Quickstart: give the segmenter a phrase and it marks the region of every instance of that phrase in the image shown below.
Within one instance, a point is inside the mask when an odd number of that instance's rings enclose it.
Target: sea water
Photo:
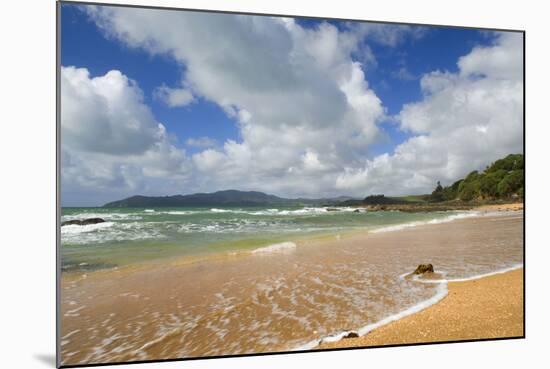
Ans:
[[[305,237],[364,229],[378,230],[382,232],[425,223],[445,221],[472,215],[466,212],[405,213],[394,211],[373,212],[347,207],[261,207],[239,208],[62,208],[62,221],[100,217],[106,222],[89,225],[68,225],[61,227],[61,240],[62,270],[67,271],[87,271],[94,269],[107,268],[176,256],[213,254],[259,249]]]

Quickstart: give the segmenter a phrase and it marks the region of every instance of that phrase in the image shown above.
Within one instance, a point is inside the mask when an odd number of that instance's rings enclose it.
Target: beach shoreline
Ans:
[[[381,346],[403,344],[428,343],[498,338],[512,338],[524,336],[523,285],[523,267],[514,270],[470,280],[465,281],[449,282],[447,295],[436,303],[420,311],[383,325],[360,337],[344,338],[335,342],[323,342],[314,349],[325,349],[358,347]]]
[[[523,211],[524,209],[524,203],[522,202],[518,202],[516,203],[491,204],[490,204],[478,206],[479,207],[474,208],[474,210],[485,212],[502,212],[519,211]]]
[[[80,278],[80,274],[108,273],[114,270],[127,270],[131,271],[140,270],[151,268],[156,268],[160,265],[182,265],[206,261],[223,260],[233,260],[240,257],[246,257],[265,248],[268,248],[274,245],[291,241],[299,247],[314,244],[329,242],[333,242],[334,237],[341,238],[378,232],[387,228],[407,226],[407,223],[384,226],[372,229],[359,229],[355,228],[327,233],[296,235],[290,240],[278,240],[271,244],[262,245],[255,248],[213,252],[198,254],[171,256],[163,258],[142,261],[126,265],[113,265],[113,267],[93,269],[91,270],[75,270],[77,273],[62,271],[63,276],[69,279]],[[506,215],[519,212],[523,212],[523,202],[519,203],[513,203],[493,204],[473,206],[466,210],[453,209],[449,208],[444,212],[457,212],[466,214],[470,214],[475,217],[489,215]],[[417,225],[429,225],[431,222],[421,222]],[[386,209],[390,211],[402,211],[400,210]],[[378,212],[379,210],[369,210],[372,212]],[[434,213],[440,213],[443,211],[434,211]],[[359,207],[355,209],[364,209],[364,207]],[[419,211],[419,213],[425,213],[425,211]],[[412,222],[411,226],[416,222]]]
[[[63,273],[61,310],[63,322],[62,349],[65,364],[93,362],[144,360],[152,358],[190,357],[299,350],[310,342],[307,349],[315,349],[321,339],[349,329],[376,325],[388,316],[398,315],[416,304],[438,306],[448,299],[434,303],[433,296],[441,296],[438,284],[426,284],[400,277],[405,272],[412,272],[419,263],[432,263],[442,278],[457,279],[477,276],[522,264],[522,212],[512,211],[499,213],[493,210],[477,211],[472,216],[443,218],[432,221],[412,222],[378,232],[362,231],[336,234],[300,241],[296,247],[287,243],[259,252],[249,252],[210,258],[177,258],[85,273]],[[335,343],[336,347],[357,347],[392,344],[392,340],[366,345],[349,338]],[[495,338],[491,333],[482,331],[475,338]],[[450,330],[451,337],[442,341],[469,339],[457,336]],[[431,342],[429,338],[418,339],[399,343]],[[361,337],[370,337],[383,326]],[[513,300],[522,302],[523,293]],[[101,338],[113,336],[113,340],[106,341]],[[239,317],[248,316],[246,323]]]

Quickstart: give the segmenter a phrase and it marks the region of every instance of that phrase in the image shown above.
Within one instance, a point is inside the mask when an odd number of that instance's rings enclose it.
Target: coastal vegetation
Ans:
[[[511,154],[506,157],[496,161],[486,168],[483,172],[473,171],[469,173],[466,177],[455,182],[449,186],[444,187],[438,182],[436,187],[427,200],[432,202],[455,201],[469,201],[514,200],[523,199],[524,195],[524,158],[522,154]]]
[[[469,209],[481,205],[505,202],[519,202],[524,200],[524,156],[520,154],[511,154],[487,166],[483,171],[474,170],[464,177],[447,186],[443,186],[439,180],[431,194],[400,196],[402,197],[389,197],[382,194],[370,195],[361,200],[345,200],[341,205],[350,206],[363,206],[373,210],[395,210],[416,212],[421,211],[460,210]]]

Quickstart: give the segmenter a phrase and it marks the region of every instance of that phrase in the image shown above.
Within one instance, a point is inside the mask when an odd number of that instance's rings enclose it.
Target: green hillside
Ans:
[[[486,168],[483,172],[473,171],[463,178],[446,187],[441,186],[439,182],[429,198],[430,202],[437,202],[458,200],[463,201],[482,200],[503,200],[524,199],[524,156],[521,154],[511,154],[506,157],[496,161]]]

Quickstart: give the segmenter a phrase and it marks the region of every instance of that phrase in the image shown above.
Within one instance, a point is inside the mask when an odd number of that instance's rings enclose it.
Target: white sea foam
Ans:
[[[292,242],[284,242],[280,243],[272,244],[271,245],[259,248],[252,251],[253,254],[258,254],[273,253],[290,252],[296,249],[296,244]]]
[[[464,278],[450,279],[426,280],[420,279],[418,275],[413,276],[413,280],[420,283],[437,284],[435,295],[428,299],[420,302],[406,309],[382,319],[377,322],[364,326],[356,330],[343,331],[311,341],[298,347],[291,351],[297,351],[310,350],[316,347],[322,343],[327,343],[339,341],[351,333],[357,334],[359,336],[363,336],[376,329],[392,322],[421,311],[435,304],[443,299],[448,293],[448,282],[455,282],[469,281],[504,273],[522,268],[524,264],[515,264],[515,265],[492,272],[486,273]],[[399,279],[403,279],[412,274],[410,272],[399,275]],[[448,273],[444,272],[437,272],[445,275]]]
[[[69,317],[76,317],[80,316],[79,311],[83,310],[86,306],[84,305],[77,308],[70,310],[67,311],[64,315],[64,316]]]
[[[420,226],[425,225],[429,225],[446,223],[461,219],[473,217],[480,216],[480,213],[476,212],[466,212],[450,215],[445,217],[432,219],[423,221],[417,221],[398,224],[389,226],[385,226],[380,228],[374,229],[369,232],[373,233],[377,233],[397,231],[401,230]]]
[[[307,207],[302,209],[292,210],[282,210],[277,213],[277,215],[313,215],[331,213],[336,213],[334,214],[345,212],[352,212],[356,210],[355,208],[347,207]]]
[[[90,218],[101,218],[105,220],[111,220],[115,221],[118,220],[122,221],[131,220],[140,220],[143,218],[137,213],[94,213],[82,212],[84,213],[71,214],[63,215],[60,221],[79,220]]]
[[[161,212],[161,214],[174,215],[188,215],[194,213],[190,211],[163,211],[165,212]]]
[[[340,340],[349,334],[354,333],[359,336],[363,336],[375,329],[395,321],[423,310],[435,304],[441,300],[448,294],[447,283],[440,283],[436,290],[436,294],[432,297],[397,313],[389,316],[377,322],[365,326],[355,331],[344,331],[324,337],[320,339],[311,341],[292,350],[293,351],[297,351],[310,350],[322,343],[335,342]]]
[[[115,241],[120,241],[152,239],[160,239],[166,237],[158,227],[159,223],[149,222],[131,222],[127,223],[113,222],[106,222],[102,223],[81,226],[77,225],[69,225],[61,227],[62,244],[94,244]]]
[[[255,210],[233,209],[224,209],[214,208],[210,209],[210,212],[215,213],[228,213],[243,214],[261,216],[290,216],[313,215],[317,215],[321,214],[332,213],[353,212],[357,210],[356,208],[346,207],[305,207],[298,209],[278,209],[274,208],[262,210]]]
[[[248,212],[249,215],[268,215],[266,216],[273,215],[279,215],[277,214],[281,211],[279,209],[273,208],[271,209],[262,210],[256,211]]]
[[[155,210],[153,209],[145,209],[144,212],[147,213],[155,213]]]
[[[105,222],[101,223],[84,225],[66,225],[61,228],[61,234],[78,234],[92,232],[99,230],[108,228],[113,226],[115,224],[112,222]]]
[[[224,209],[213,208],[209,210],[213,213],[223,213],[238,212],[234,210]]]
[[[65,339],[64,340],[69,338],[73,335],[81,331],[79,330],[81,329],[77,329],[75,330],[74,330],[65,335],[66,336],[61,337],[61,339]]]
[[[432,297],[417,304],[409,308],[395,314],[389,316],[375,323],[367,325],[361,328],[357,332],[359,336],[363,336],[373,330],[389,323],[395,321],[423,310],[430,306],[434,305],[441,300],[447,295],[448,291],[446,283],[442,283],[437,286],[436,294]]]

